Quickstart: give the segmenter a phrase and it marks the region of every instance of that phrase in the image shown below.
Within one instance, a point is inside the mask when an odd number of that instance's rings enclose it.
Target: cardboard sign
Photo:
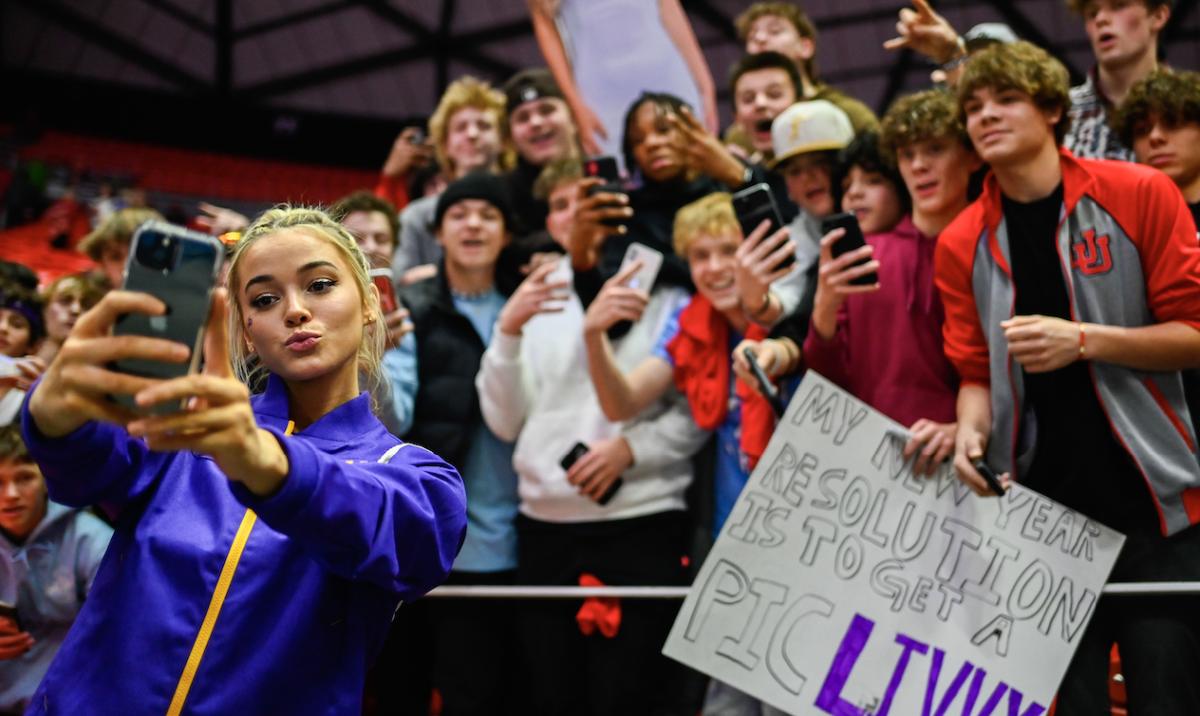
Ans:
[[[957,479],[949,460],[931,477],[914,474],[902,456],[903,440],[888,432],[901,427],[811,371],[803,381],[702,568],[671,631],[664,653],[792,714],[874,715],[1037,716],[1047,710],[1095,607],[1124,540],[1122,535],[1017,484],[1002,497],[979,497]]]

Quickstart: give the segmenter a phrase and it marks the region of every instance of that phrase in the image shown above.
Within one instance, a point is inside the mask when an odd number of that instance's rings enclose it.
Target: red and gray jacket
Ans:
[[[1178,189],[1161,171],[1128,163],[1079,159],[1061,150],[1064,200],[1056,240],[1073,320],[1131,328],[1178,320],[1200,331],[1200,254],[1194,222]],[[1014,315],[1015,293],[1010,266],[1010,239],[1002,211],[1001,193],[994,175],[988,176],[982,195],[940,235],[935,261],[936,277],[946,312],[944,332],[946,354],[966,382],[990,387],[993,424],[987,459],[993,467],[1020,476],[1030,465],[1036,436],[1021,431],[1025,411],[1022,369],[1009,354],[1000,322]],[[1200,521],[1200,458],[1179,372],[1142,371],[1093,360],[1087,364],[1099,401],[1120,444],[1129,452],[1152,493],[1164,535],[1170,535]]]

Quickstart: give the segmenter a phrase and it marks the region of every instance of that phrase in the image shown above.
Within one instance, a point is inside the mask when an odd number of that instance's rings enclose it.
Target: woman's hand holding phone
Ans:
[[[135,413],[111,401],[109,394],[131,395],[163,381],[116,372],[109,365],[116,360],[140,359],[182,364],[189,359],[189,348],[182,344],[157,338],[133,335],[111,336],[111,329],[122,314],[137,313],[152,316],[164,315],[166,306],[149,294],[116,290],[108,293],[95,306],[80,317],[58,354],[48,367],[30,398],[29,409],[38,429],[49,438],[65,436],[92,419],[124,425],[137,417]]]
[[[204,369],[199,373],[154,383],[135,392],[137,406],[144,408],[188,400],[188,409],[162,415],[149,415],[136,418],[127,425],[130,434],[144,437],[152,450],[162,451],[188,450],[211,455],[229,479],[243,483],[250,491],[260,496],[270,495],[282,485],[289,468],[287,457],[274,435],[258,427],[251,408],[249,389],[234,375],[228,351],[227,292],[220,288],[213,295],[213,304],[204,338]]]
[[[830,341],[836,332],[837,313],[847,296],[862,293],[869,293],[879,290],[879,284],[859,285],[853,283],[854,279],[877,272],[880,262],[871,258],[875,248],[868,244],[833,258],[832,245],[845,235],[845,229],[839,228],[829,232],[821,239],[818,278],[812,317],[813,326],[821,338]]]

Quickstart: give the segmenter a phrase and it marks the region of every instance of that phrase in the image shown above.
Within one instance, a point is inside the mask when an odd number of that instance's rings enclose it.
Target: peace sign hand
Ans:
[[[675,130],[677,146],[687,166],[699,173],[704,174],[731,187],[737,187],[742,184],[745,173],[745,166],[736,159],[716,135],[708,131],[685,105],[680,112],[669,112],[665,115],[667,120]]]
[[[926,0],[913,0],[913,9],[907,8],[901,9],[896,27],[899,36],[886,41],[883,46],[890,50],[908,48],[941,64],[945,64],[962,51],[959,41],[959,35],[948,21],[933,10]]]

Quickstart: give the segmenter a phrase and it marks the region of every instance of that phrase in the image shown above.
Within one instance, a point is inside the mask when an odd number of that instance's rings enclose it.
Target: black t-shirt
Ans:
[[[1060,369],[1043,373],[1024,372],[1026,418],[1021,430],[1035,430],[1034,458],[1028,472],[1021,479],[1022,483],[1117,530],[1158,533],[1158,520],[1148,487],[1128,452],[1118,443],[1097,395],[1087,361],[1075,361]],[[1072,320],[1066,285],[1056,245],[1056,238],[1063,198],[1061,183],[1051,195],[1027,204],[1003,198],[1003,211],[1009,238],[1016,315],[1038,314]],[[1029,425],[1028,412],[1031,407],[1034,425]]]

